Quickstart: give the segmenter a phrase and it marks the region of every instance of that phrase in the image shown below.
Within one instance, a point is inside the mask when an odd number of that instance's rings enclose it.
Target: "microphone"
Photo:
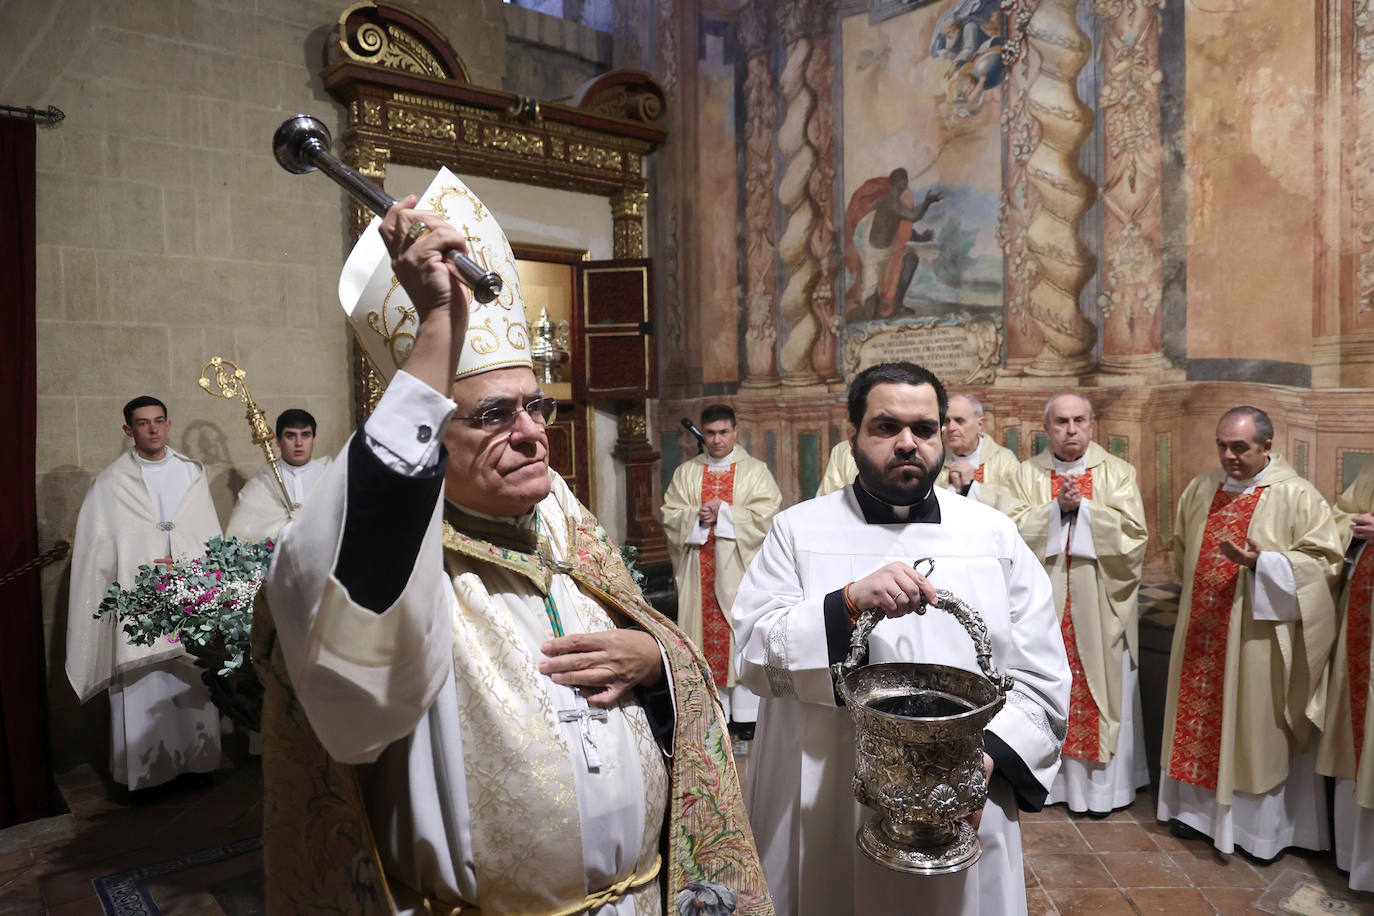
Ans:
[[[683,417],[680,424],[698,440],[699,453],[704,452],[705,444],[704,435],[689,418]]]

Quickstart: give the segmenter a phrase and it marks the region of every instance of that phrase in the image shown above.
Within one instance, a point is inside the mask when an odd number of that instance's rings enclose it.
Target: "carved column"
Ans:
[[[823,137],[812,134],[821,127],[817,110],[820,104],[830,105],[828,86],[822,97],[808,79],[813,55],[819,56],[822,67],[828,67],[828,44],[818,52],[816,35],[830,28],[831,0],[815,2],[791,1],[780,7],[781,25],[787,51],[778,87],[786,111],[776,139],[785,162],[778,186],[778,198],[786,212],[785,226],[777,249],[789,276],[779,298],[779,311],[791,327],[780,354],[784,385],[810,385],[823,381],[813,362],[813,353],[821,339],[823,321],[818,321],[812,298],[827,272],[817,256],[816,247],[827,251],[834,232],[827,225],[832,217],[815,197],[817,172],[822,166],[821,141],[829,152],[828,127]]]
[[[644,258],[644,223],[649,194],[643,189],[625,188],[613,193],[610,198],[613,223],[613,256],[617,259]]]
[[[648,441],[645,407],[644,402],[627,402],[621,406],[617,422],[618,437],[613,455],[624,464],[626,475],[626,542],[638,548],[640,565],[647,566],[669,563],[666,538],[658,516],[659,503],[653,483],[660,456]]]
[[[1162,254],[1161,143],[1158,54],[1160,7],[1139,2],[1118,8],[1114,16],[1105,15],[1111,8],[1097,7],[1104,26],[1102,72],[1105,78],[1099,94],[1104,133],[1104,181],[1102,191],[1102,291],[1097,302],[1102,314],[1103,351],[1098,368],[1102,374],[1155,376],[1171,367],[1162,352]]]
[[[656,226],[656,282],[661,298],[658,304],[661,367],[665,379],[686,376],[688,368],[688,343],[685,322],[681,264],[683,236],[680,218],[682,210],[679,200],[685,184],[683,177],[695,134],[682,127],[690,123],[691,93],[679,93],[681,63],[679,59],[680,18],[677,0],[658,0],[652,6],[655,17],[655,73],[674,111],[678,126],[658,157],[655,196]]]
[[[1093,202],[1095,188],[1077,166],[1079,149],[1092,130],[1092,112],[1077,96],[1075,82],[1090,53],[1090,42],[1075,23],[1076,0],[1042,0],[1027,26],[1028,44],[1040,57],[1040,73],[1030,88],[1028,110],[1041,127],[1041,138],[1027,162],[1027,176],[1040,197],[1040,207],[1027,229],[1027,247],[1039,266],[1040,279],[1029,294],[1029,314],[1045,338],[1045,346],[1026,368],[1026,374],[1042,376],[1075,376],[1092,369],[1096,329],[1079,313],[1078,297],[1095,269],[1095,258],[1078,237],[1078,224]]]
[[[650,565],[668,561],[666,540],[657,514],[658,506],[652,476],[661,456],[647,438],[646,405],[644,401],[622,401],[617,403],[617,439],[614,454],[624,465],[626,473],[626,542],[638,548],[640,564]],[[610,199],[613,221],[613,252],[616,259],[639,258],[644,257],[644,220],[649,194],[641,189],[626,188],[612,194]]]
[[[833,382],[841,379],[837,367],[837,334],[839,326],[834,297],[835,282],[840,256],[836,249],[836,232],[834,228],[835,172],[833,161],[833,132],[834,116],[830,89],[835,79],[831,58],[832,19],[838,0],[824,0],[813,5],[812,16],[813,47],[805,72],[805,82],[817,100],[807,126],[806,137],[816,151],[816,162],[808,183],[808,192],[821,218],[813,228],[809,242],[810,254],[820,269],[810,297],[811,312],[817,330],[811,353],[812,368],[823,382]]]
[[[775,277],[775,228],[773,219],[774,98],[766,0],[755,0],[742,12],[738,32],[746,57],[746,75],[744,84],[745,116],[746,326],[745,330],[746,376],[740,385],[744,388],[770,388],[779,385],[776,347],[777,341],[777,319]]]
[[[1003,4],[1008,34],[1001,54],[1007,75],[1002,116],[1003,176],[997,238],[1003,253],[1006,318],[1007,373],[1019,375],[1044,345],[1037,326],[1029,319],[1030,292],[1039,280],[1039,265],[1030,253],[1027,242],[1028,227],[1038,207],[1038,197],[1027,176],[1027,164],[1040,139],[1040,125],[1029,112],[1030,88],[1034,77],[1025,55],[1025,31],[1033,10],[1033,0],[1018,0],[1010,6]]]
[[[384,391],[384,383],[365,355],[357,339],[352,338],[354,376],[354,409],[356,425],[360,427],[375,408]],[[380,187],[384,186],[386,167],[390,157],[390,150],[367,142],[352,141],[347,143],[342,157],[347,164]],[[370,222],[374,215],[371,210],[350,196],[348,200],[350,236],[352,242],[356,242]],[[350,106],[350,121],[356,121],[362,111],[365,117],[375,117],[371,102],[364,100],[361,105]]]

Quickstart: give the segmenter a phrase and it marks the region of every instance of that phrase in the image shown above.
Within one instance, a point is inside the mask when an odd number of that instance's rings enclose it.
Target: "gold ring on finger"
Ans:
[[[405,236],[408,242],[414,242],[431,230],[430,227],[421,220],[417,220],[411,224]]]

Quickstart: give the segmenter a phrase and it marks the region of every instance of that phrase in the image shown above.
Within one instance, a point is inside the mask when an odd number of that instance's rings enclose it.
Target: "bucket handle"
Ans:
[[[997,671],[992,664],[990,639],[985,623],[977,610],[948,590],[937,589],[937,600],[933,606],[949,613],[963,626],[973,642],[978,665],[984,676],[1004,695],[1015,684],[1012,678]],[[850,636],[848,657],[831,667],[837,681],[843,680],[844,676],[866,664],[869,652],[868,638],[885,615],[883,611],[875,608],[867,610],[859,617]],[[933,558],[926,557],[916,561],[912,566],[925,577],[933,572],[935,564]],[[921,606],[932,606],[920,597]]]

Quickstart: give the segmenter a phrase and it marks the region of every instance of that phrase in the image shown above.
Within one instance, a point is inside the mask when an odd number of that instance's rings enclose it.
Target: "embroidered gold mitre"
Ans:
[[[491,212],[461,180],[445,168],[441,168],[418,203],[416,209],[433,211],[465,233],[469,241],[469,257],[483,268],[497,273],[503,282],[503,291],[490,303],[478,303],[469,296],[469,325],[456,374],[458,378],[500,368],[532,366],[524,306],[511,245]],[[380,219],[374,218],[351,252],[340,277],[339,298],[351,325],[372,364],[388,382],[410,353],[419,324],[418,312],[392,272],[389,254],[379,232]]]

